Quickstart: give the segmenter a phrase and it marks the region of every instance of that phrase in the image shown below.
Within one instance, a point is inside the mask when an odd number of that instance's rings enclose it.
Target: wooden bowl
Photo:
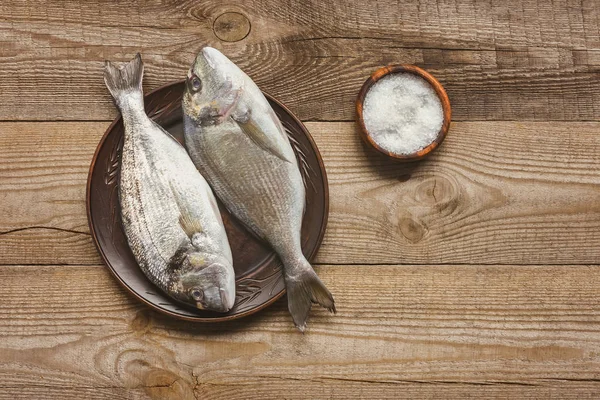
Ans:
[[[252,314],[266,307],[282,296],[285,291],[280,261],[268,245],[257,238],[219,204],[232,250],[236,277],[236,300],[233,308],[225,314],[199,310],[177,302],[164,294],[146,278],[134,259],[123,231],[118,195],[121,148],[123,144],[123,125],[120,116],[110,126],[99,143],[91,164],[87,185],[87,212],[91,234],[104,261],[120,284],[138,299],[158,311],[179,318],[192,321],[213,322],[231,320]],[[320,245],[325,231],[329,207],[327,178],[320,154],[310,134],[299,120],[282,104],[270,96],[266,95],[275,112],[281,120],[296,154],[306,189],[306,205],[301,234],[303,251],[308,260],[312,259]],[[145,96],[146,111],[150,117],[170,132],[178,141],[183,142],[183,127],[181,101],[184,87],[184,80],[156,89]]]
[[[451,106],[447,95],[444,89],[437,79],[424,70],[415,65],[392,65],[380,68],[373,73],[365,82],[361,88],[356,101],[356,109],[361,136],[366,143],[381,153],[400,161],[414,161],[422,159],[433,151],[442,143],[446,136],[451,122]],[[440,99],[443,108],[444,120],[436,139],[428,146],[412,154],[399,154],[391,152],[379,146],[373,139],[366,127],[363,118],[363,106],[366,95],[370,88],[379,80],[385,76],[394,73],[411,73],[421,77],[431,84]]]

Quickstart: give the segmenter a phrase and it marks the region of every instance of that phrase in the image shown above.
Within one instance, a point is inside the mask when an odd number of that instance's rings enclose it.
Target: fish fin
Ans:
[[[252,118],[247,118],[246,121],[241,122],[237,120],[236,121],[246,136],[247,136],[257,145],[264,150],[284,161],[292,163],[289,159],[277,145],[276,141],[269,137],[265,133],[256,123]]]
[[[143,64],[140,53],[137,53],[133,60],[119,67],[109,61],[105,61],[104,78],[105,84],[118,105],[119,105],[121,99],[125,94],[135,92],[142,93]]]
[[[301,271],[293,275],[285,274],[285,279],[288,303],[288,308],[296,327],[303,333],[306,328],[306,324],[312,303],[316,303],[327,309],[332,313],[336,313],[335,301],[332,295],[314,271],[306,259],[303,259],[300,266],[291,266],[285,270]]]
[[[178,220],[181,227],[186,234],[191,240],[194,234],[199,233],[203,231],[201,223],[196,219],[190,215],[187,208],[183,204],[183,202],[177,190],[170,184],[180,215]]]
[[[179,218],[179,222],[182,228],[187,235],[191,239],[194,234],[202,232],[202,227],[199,221],[194,219],[186,211],[182,211]]]

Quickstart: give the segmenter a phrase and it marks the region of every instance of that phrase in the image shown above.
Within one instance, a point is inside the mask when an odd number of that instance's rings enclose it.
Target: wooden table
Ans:
[[[148,1],[4,0],[0,5],[0,288],[0,399],[181,399],[524,398],[599,398],[600,389],[600,2],[594,0],[514,1],[487,0],[275,1]],[[330,180],[331,212],[326,236],[315,267],[337,298],[337,316],[315,308],[305,336],[295,331],[283,300],[252,318],[211,326],[184,323],[156,314],[129,296],[103,266],[88,231],[84,199],[88,167],[97,143],[116,113],[102,79],[103,59],[126,61],[140,50],[146,63],[145,91],[183,77],[197,50],[208,44],[223,50],[264,89],[288,105],[307,125],[322,152]],[[448,138],[436,155],[415,165],[394,164],[369,151],[359,142],[352,104],[362,82],[375,68],[390,63],[412,63],[427,69],[445,85],[453,107],[453,123]]]

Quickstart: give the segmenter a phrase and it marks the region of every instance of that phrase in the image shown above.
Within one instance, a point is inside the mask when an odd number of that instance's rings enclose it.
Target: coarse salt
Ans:
[[[369,90],[366,95],[363,107],[363,118],[366,129],[376,144],[390,152],[402,155],[410,155],[426,147],[436,139],[443,124],[444,116],[442,104],[434,88],[424,79],[413,73],[391,73],[376,82]]]

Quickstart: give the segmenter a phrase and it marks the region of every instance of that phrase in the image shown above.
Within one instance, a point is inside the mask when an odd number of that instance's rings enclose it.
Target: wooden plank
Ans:
[[[414,165],[396,164],[365,150],[352,123],[307,123],[323,155],[330,182],[330,220],[325,240],[317,258],[317,263],[374,264],[399,263],[422,264],[455,263],[482,264],[592,264],[598,262],[600,245],[599,157],[600,151],[599,123],[561,123],[472,122],[453,124],[448,138],[437,153],[429,159]],[[0,233],[0,264],[96,264],[100,262],[88,232],[85,210],[85,185],[89,163],[97,143],[108,123],[0,123],[0,150]]]
[[[340,312],[334,316],[321,309],[313,311],[306,335],[295,332],[283,300],[252,318],[221,324],[203,325],[177,321],[152,312],[126,294],[102,266],[26,266],[0,267],[3,289],[0,293],[0,398],[26,399],[41,393],[41,398],[82,398],[75,393],[95,393],[91,398],[215,399],[296,398],[460,398],[464,396],[506,398],[596,398],[600,392],[599,378],[600,312],[597,306],[599,300],[600,270],[595,266],[410,266],[322,266],[317,271],[335,295]]]
[[[0,213],[3,220],[0,224],[0,259],[2,264],[54,264],[61,263],[98,264],[101,260],[92,242],[87,223],[85,204],[86,181],[91,159],[102,134],[108,123],[65,124],[47,123],[0,123],[0,202]]]
[[[399,164],[375,153],[361,142],[355,124],[347,123],[309,124],[325,160],[330,182],[331,212],[326,238],[317,259],[321,263],[401,263],[434,264],[440,263],[533,264],[597,263],[599,258],[597,249],[600,244],[600,210],[598,201],[600,178],[597,167],[600,144],[597,134],[598,123],[562,123],[477,122],[452,124],[448,137],[439,150],[428,159],[416,164]]]
[[[160,400],[241,399],[245,400],[282,399],[354,399],[361,400],[369,396],[373,398],[394,400],[401,399],[463,399],[467,398],[488,399],[521,399],[526,400],[557,399],[593,400],[598,398],[600,392],[589,382],[579,383],[575,381],[542,387],[532,387],[511,383],[504,385],[500,383],[467,385],[437,382],[429,385],[419,382],[402,383],[354,382],[342,380],[314,380],[310,382],[298,381],[294,379],[274,379],[260,378],[250,385],[240,384],[223,386],[203,385],[189,397],[175,391],[171,392],[164,390],[154,395],[148,395],[142,390],[119,388],[74,387],[52,388],[37,386],[10,388],[0,388],[0,399],[5,400],[37,399],[44,400],[49,399],[72,400],[126,400],[151,399]],[[210,397],[203,397],[203,393],[208,393]]]
[[[19,400],[24,399],[53,400],[57,399],[64,400],[106,400],[110,399],[119,400],[133,400],[152,399],[141,389],[128,389],[121,387],[87,387],[83,386],[63,387],[50,387],[42,385],[30,385],[26,387],[20,386],[0,386],[0,399],[5,400]],[[166,396],[165,399],[170,399]]]
[[[61,2],[10,0],[0,6],[0,120],[96,120],[112,118],[116,114],[102,80],[103,59],[127,60],[140,50],[147,64],[147,89],[184,77],[198,49],[207,44],[220,48],[244,69],[261,87],[287,104],[304,120],[354,120],[353,102],[362,82],[377,67],[390,63],[414,63],[429,69],[447,87],[456,120],[598,120],[600,116],[600,85],[597,54],[600,49],[599,2],[587,1],[572,7],[567,1],[541,5],[529,0],[514,0],[500,3],[469,0],[453,0],[442,3],[424,0],[399,3],[389,0],[372,3],[353,0],[308,3],[276,0],[236,1],[217,6],[195,2],[149,4],[137,1],[115,4],[106,0],[92,0],[83,5],[75,0]],[[213,31],[213,21],[228,10],[240,13],[250,19],[251,33],[239,42],[221,42]]]

